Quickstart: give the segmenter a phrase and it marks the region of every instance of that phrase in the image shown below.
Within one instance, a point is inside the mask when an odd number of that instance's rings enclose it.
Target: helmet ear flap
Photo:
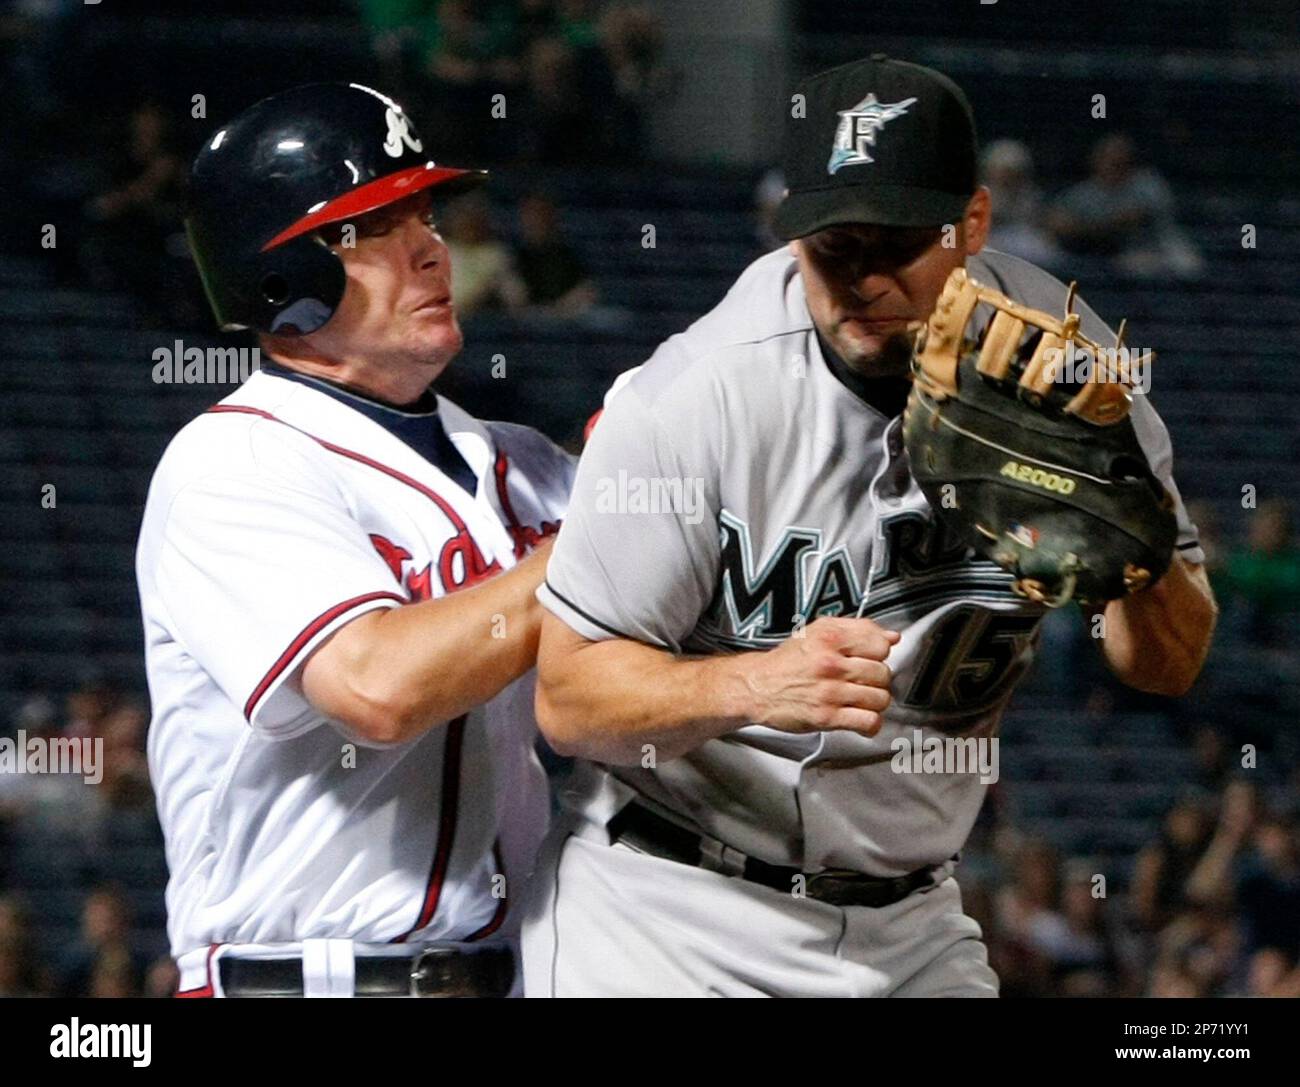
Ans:
[[[300,335],[316,331],[330,319],[340,304],[346,285],[346,273],[341,259],[318,236],[304,236],[282,244],[267,252],[258,254],[250,280],[255,295],[249,300],[257,318],[255,326],[261,331],[282,335]]]
[[[331,318],[341,302],[346,284],[346,273],[341,258],[317,235],[304,235],[265,251],[249,248],[247,244],[211,229],[208,223],[215,215],[200,219],[192,216],[185,222],[191,248],[206,294],[222,331],[250,329],[281,335],[300,335],[316,331]]]

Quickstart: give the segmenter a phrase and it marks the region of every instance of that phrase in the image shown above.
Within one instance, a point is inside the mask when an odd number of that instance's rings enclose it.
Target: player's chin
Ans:
[[[912,349],[912,342],[904,324],[900,322],[896,328],[891,324],[878,330],[864,329],[861,322],[846,322],[839,331],[836,347],[843,360],[855,371],[870,377],[900,376],[908,374]]]
[[[454,312],[448,310],[444,312],[424,311],[418,315],[419,319],[410,331],[408,340],[415,354],[424,355],[431,361],[444,365],[463,348],[464,336]]]

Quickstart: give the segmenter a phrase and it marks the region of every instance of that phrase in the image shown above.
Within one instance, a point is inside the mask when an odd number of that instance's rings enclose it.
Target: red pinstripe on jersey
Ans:
[[[466,524],[449,503],[426,485],[394,468],[383,464],[365,455],[335,444],[318,437],[303,429],[285,421],[264,410],[248,406],[218,404],[208,409],[208,413],[234,413],[255,415],[288,427],[315,441],[325,449],[373,468],[413,488],[435,503],[454,525],[458,532],[468,532]]]
[[[463,736],[466,718],[462,715],[447,726],[443,757],[442,800],[436,848],[423,902],[415,923],[408,930],[392,939],[390,943],[404,943],[409,936],[430,924],[436,912],[450,859],[457,821]]]
[[[295,638],[259,682],[249,697],[244,707],[244,717],[250,721],[258,703],[272,685],[285,671],[307,644],[323,629],[340,616],[361,605],[378,600],[393,600],[400,604],[407,603],[406,599],[394,592],[377,591],[355,597],[335,605],[308,624]]]

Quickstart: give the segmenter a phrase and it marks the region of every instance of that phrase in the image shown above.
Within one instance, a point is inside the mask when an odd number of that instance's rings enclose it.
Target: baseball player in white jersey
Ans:
[[[798,88],[807,112],[790,118],[785,167],[789,190],[776,222],[791,246],[756,260],[711,313],[668,341],[610,398],[590,437],[540,596],[547,609],[539,653],[538,720],[554,747],[581,760],[561,797],[570,815],[553,833],[524,930],[525,991],[530,995],[996,996],[997,987],[976,922],[964,914],[953,869],[983,799],[986,777],[977,772],[900,772],[897,739],[989,736],[1033,655],[1043,608],[1011,592],[1012,577],[941,531],[909,471],[900,434],[913,322],[925,320],[951,270],[958,266],[1024,304],[1060,313],[1067,289],[1044,271],[1008,255],[981,251],[991,216],[987,191],[976,186],[974,121],[960,89],[932,70],[876,57],[814,76]],[[1215,614],[1195,530],[1178,500],[1178,552],[1171,571],[1155,586],[1105,607],[1104,656],[1121,680],[1145,690],[1177,694],[1192,682],[1204,657]],[[1175,496],[1168,434],[1148,402],[1139,397],[1134,422],[1155,472]],[[1081,303],[1082,331],[1107,343],[1105,324]]]
[[[264,100],[218,130],[194,162],[187,228],[209,298],[222,327],[256,329],[266,363],[236,391],[179,432],[158,465],[148,496],[137,560],[153,711],[148,752],[169,859],[168,930],[184,996],[504,995],[516,989],[517,892],[531,869],[548,816],[545,778],[533,752],[532,675],[541,611],[534,594],[571,485],[572,459],[528,427],[478,421],[428,388],[461,347],[447,252],[430,215],[431,187],[469,184],[479,174],[436,166],[398,104],[358,85],[311,85]]]

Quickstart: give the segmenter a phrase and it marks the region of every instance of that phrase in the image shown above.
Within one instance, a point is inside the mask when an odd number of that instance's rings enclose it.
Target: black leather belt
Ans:
[[[936,886],[942,867],[936,866],[920,869],[899,877],[876,877],[846,870],[831,869],[806,874],[798,868],[774,865],[747,856],[733,867],[716,857],[712,841],[673,823],[635,801],[627,804],[607,825],[611,843],[621,842],[640,852],[741,878],[788,894],[798,893],[801,879],[803,892],[806,897],[837,906],[863,906],[878,908],[898,902],[914,892]]]
[[[515,956],[509,948],[497,946],[474,949],[435,946],[423,948],[406,955],[355,956],[355,997],[480,997],[503,998],[509,995],[515,979]],[[303,997],[304,991],[301,956],[278,958],[219,958],[218,965],[222,988],[226,997]]]

